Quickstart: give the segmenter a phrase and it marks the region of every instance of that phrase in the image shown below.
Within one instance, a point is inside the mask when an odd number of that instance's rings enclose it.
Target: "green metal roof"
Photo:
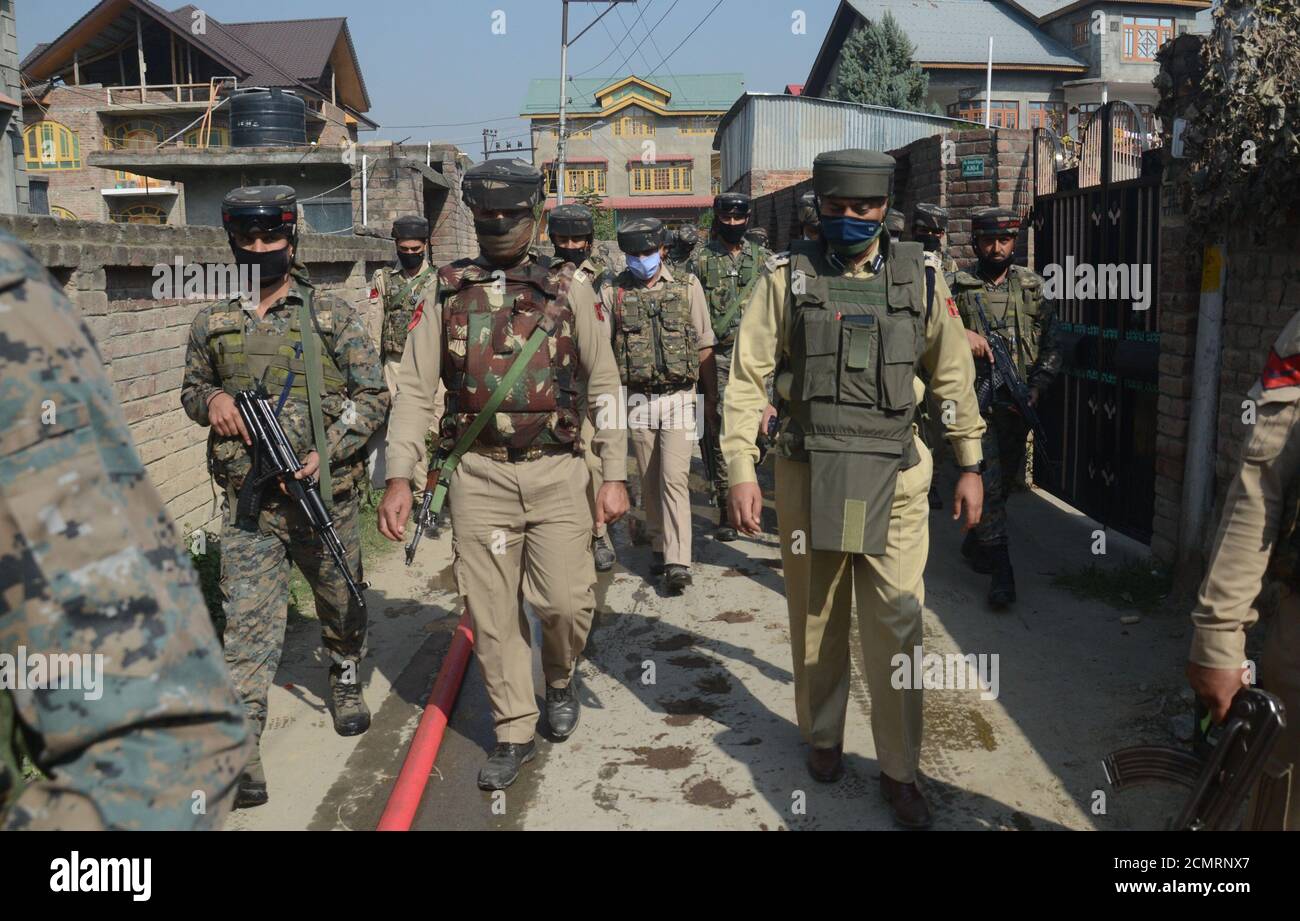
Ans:
[[[722,73],[718,74],[670,74],[646,76],[635,74],[626,74],[613,77],[582,78],[570,79],[568,111],[573,114],[598,113],[600,109],[595,97],[597,91],[616,84],[633,75],[670,93],[667,109],[673,111],[709,109],[725,112],[744,91],[744,78],[742,73]],[[529,90],[521,111],[521,116],[558,112],[559,78],[538,78],[530,81]]]

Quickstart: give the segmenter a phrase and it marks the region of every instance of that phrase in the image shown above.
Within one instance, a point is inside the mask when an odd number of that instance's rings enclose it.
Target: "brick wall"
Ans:
[[[227,264],[231,258],[225,235],[219,228],[125,225],[61,220],[34,216],[0,216],[0,227],[28,243],[82,313],[96,339],[147,471],[184,531],[215,524],[205,453],[206,430],[194,424],[182,411],[179,397],[189,325],[205,300],[162,300],[153,298],[154,265],[171,265],[178,256],[186,263]],[[368,274],[391,257],[391,245],[373,239],[305,234],[299,247],[317,287],[340,296],[368,314]]]
[[[446,145],[385,145],[361,145],[355,150],[356,162],[351,184],[356,233],[391,241],[391,225],[398,216],[421,213],[429,218],[431,226],[430,258],[436,265],[478,254],[472,216],[461,195],[463,175],[470,164],[468,158],[454,147]],[[424,165],[430,159],[429,167],[448,181],[449,189],[434,191],[426,205],[424,176],[413,164]],[[362,194],[360,174],[363,156],[367,158],[366,223],[362,226]]]

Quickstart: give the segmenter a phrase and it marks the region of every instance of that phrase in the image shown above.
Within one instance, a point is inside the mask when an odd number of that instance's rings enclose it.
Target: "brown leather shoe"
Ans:
[[[916,829],[928,828],[932,823],[932,816],[924,796],[915,782],[903,784],[882,773],[880,777],[882,795],[891,808],[896,822],[905,828]]]
[[[842,744],[829,748],[810,747],[807,763],[810,774],[817,781],[821,783],[833,783],[839,780],[843,775]]]

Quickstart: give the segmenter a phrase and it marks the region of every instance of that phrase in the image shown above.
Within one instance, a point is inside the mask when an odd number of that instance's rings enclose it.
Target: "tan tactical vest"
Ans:
[[[483,407],[537,326],[543,322],[553,327],[547,341],[534,355],[527,370],[476,439],[477,444],[512,448],[573,443],[579,435],[578,384],[579,359],[568,291],[574,269],[565,262],[548,269],[532,259],[510,270],[494,270],[472,260],[460,260],[440,269],[438,286],[444,334],[443,373],[448,401],[442,424],[442,438],[458,439]]]
[[[912,377],[925,347],[926,288],[923,251],[919,243],[882,242],[883,269],[870,279],[843,277],[827,260],[821,241],[796,241],[791,244],[790,259],[792,303],[788,352],[783,360],[792,374],[788,416],[777,447],[785,457],[811,463],[812,549],[879,555],[884,552],[897,472],[918,462],[913,437],[914,398]]]
[[[652,290],[640,284],[631,273],[625,271],[618,276],[614,292],[615,302],[612,308],[614,349],[622,384],[629,389],[644,390],[677,389],[693,385],[698,378],[698,336],[691,319],[689,275],[663,282]]]

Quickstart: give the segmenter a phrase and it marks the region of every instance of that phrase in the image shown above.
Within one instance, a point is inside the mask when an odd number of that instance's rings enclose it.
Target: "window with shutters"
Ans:
[[[79,148],[79,139],[75,133],[60,123],[48,119],[28,125],[24,131],[26,169],[33,171],[77,170],[82,167]]]
[[[630,186],[633,194],[653,194],[690,192],[693,188],[693,165],[689,160],[675,163],[660,163],[642,166],[631,166],[630,171]]]
[[[653,115],[634,106],[629,106],[621,116],[615,118],[612,124],[614,137],[636,137],[653,136],[655,132],[655,120]]]

